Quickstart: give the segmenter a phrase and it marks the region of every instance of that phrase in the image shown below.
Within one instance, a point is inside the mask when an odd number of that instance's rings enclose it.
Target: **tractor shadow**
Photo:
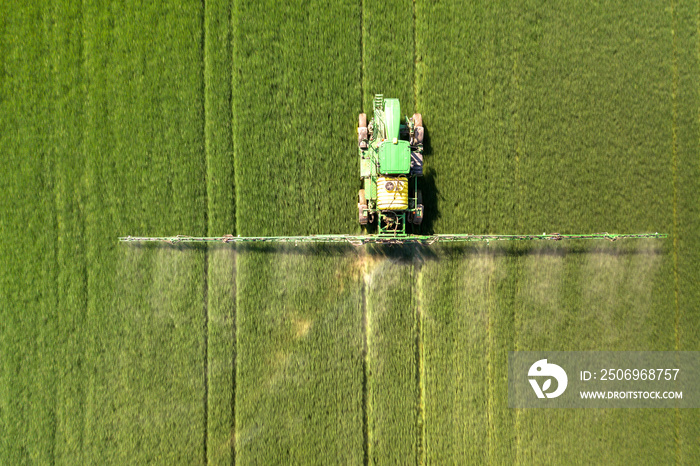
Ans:
[[[611,244],[607,242],[589,242],[581,241],[561,243],[557,242],[485,242],[427,244],[419,243],[387,244],[373,243],[354,245],[348,243],[288,244],[243,243],[235,244],[212,243],[208,244],[188,243],[170,244],[166,243],[128,244],[123,247],[151,250],[168,250],[209,252],[222,249],[232,249],[238,254],[254,253],[261,254],[299,255],[313,257],[349,257],[366,254],[377,260],[388,260],[394,263],[419,264],[429,261],[448,261],[454,259],[487,254],[497,257],[517,258],[527,256],[559,256],[590,254],[601,254],[613,256],[638,256],[643,255],[652,256],[668,254],[668,249],[663,243],[641,249],[636,242],[630,242]]]
[[[558,257],[596,254],[610,256],[661,256],[669,253],[668,249],[662,244],[646,247],[640,247],[636,242],[616,243],[618,244],[581,242],[563,244],[551,241],[544,244],[540,242],[524,243],[491,241],[491,242],[457,243],[423,244],[419,243],[391,244],[369,244],[364,246],[366,253],[376,259],[390,261],[394,263],[420,265],[426,262],[448,262],[456,259],[488,255],[498,258],[515,259],[528,256],[553,257]]]
[[[441,216],[438,207],[438,201],[439,193],[436,186],[436,177],[435,170],[429,166],[429,160],[433,153],[429,129],[424,126],[423,156],[424,158],[424,173],[422,177],[418,178],[418,186],[422,194],[424,209],[424,215],[420,230],[416,229],[415,234],[431,235],[434,234],[434,223]]]

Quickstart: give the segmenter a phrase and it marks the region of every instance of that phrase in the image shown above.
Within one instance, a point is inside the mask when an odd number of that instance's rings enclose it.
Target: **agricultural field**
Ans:
[[[507,401],[507,352],[517,350],[700,350],[700,122],[700,5],[688,1],[591,4],[566,0],[554,6],[532,1],[296,1],[112,2],[0,2],[0,258],[0,463],[330,464],[569,463],[700,463],[700,419],[697,409],[509,409]],[[426,170],[422,182],[428,233],[666,232],[666,240],[413,247],[123,245],[116,238],[127,235],[298,235],[360,232],[355,205],[359,185],[356,135],[357,113],[370,110],[374,92],[400,98],[404,115],[421,111],[426,129]]]

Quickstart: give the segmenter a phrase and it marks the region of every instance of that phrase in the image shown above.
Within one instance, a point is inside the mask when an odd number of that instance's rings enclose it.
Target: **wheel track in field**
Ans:
[[[369,353],[367,299],[367,293],[369,286],[369,277],[370,262],[371,258],[367,256],[367,252],[366,247],[363,247],[360,253],[361,292],[362,352],[362,397],[361,397],[363,449],[363,465],[369,465],[369,428],[368,405],[368,361]],[[364,44],[364,0],[359,0],[359,36],[360,58],[360,110],[363,111],[365,87],[364,79],[365,75],[365,66],[364,57],[365,53]]]
[[[204,336],[203,340],[204,352],[204,389],[203,402],[204,408],[203,423],[204,427],[203,431],[203,454],[204,464],[208,464],[208,425],[209,421],[208,417],[209,391],[209,352],[208,348],[209,340],[209,322],[208,307],[209,267],[208,246],[205,246],[203,257],[203,274],[204,278],[203,282],[203,309],[204,319],[203,332]]]
[[[416,21],[416,0],[412,0],[412,17],[413,47],[413,95],[414,111],[418,113],[418,92],[417,73],[418,51],[417,44]]]
[[[217,2],[202,0],[202,33],[201,37],[203,85],[203,121],[205,160],[204,220],[205,231],[212,235],[236,232],[236,189],[238,185],[235,179],[236,149],[235,120],[233,94],[235,81],[234,68],[234,12],[238,5],[233,2]],[[229,462],[235,465],[235,406],[236,384],[236,317],[237,301],[230,308],[222,304],[230,285],[236,290],[237,255],[223,257],[217,248],[207,247],[204,252],[205,277],[204,290],[204,407],[203,460],[212,463]],[[221,344],[231,349],[231,354],[225,356]],[[230,366],[230,372],[221,370],[222,365]],[[230,394],[223,395],[225,389],[230,383]],[[230,409],[219,409],[225,403]],[[233,272],[233,284],[228,282]]]
[[[364,62],[364,26],[363,22],[364,18],[364,0],[359,0],[359,37],[360,59],[360,108],[361,112],[363,111],[364,93],[364,70],[365,67]]]
[[[672,148],[673,212],[672,230],[673,234],[673,261],[674,283],[674,309],[675,351],[680,351],[679,322],[680,318],[679,295],[678,232],[678,145],[677,137],[678,133],[678,87],[679,79],[677,34],[678,22],[676,7],[676,1],[672,1],[670,8],[672,17],[671,22],[672,26],[672,48],[673,52],[672,63],[673,74],[672,79]],[[681,464],[681,440],[680,428],[681,420],[679,408],[676,406],[674,419],[675,435],[675,462]]]
[[[425,443],[426,439],[425,432],[425,410],[424,395],[425,391],[424,380],[424,352],[422,322],[422,264],[419,258],[414,258],[414,263],[415,309],[415,326],[416,330],[415,334],[416,386],[416,390],[418,399],[417,408],[417,463],[421,465],[426,463],[426,457],[427,451]]]
[[[419,465],[426,464],[427,456],[425,410],[424,350],[422,324],[422,264],[419,258],[414,258],[414,275],[415,315],[415,328],[416,392],[417,396],[416,425],[417,438],[416,461]],[[418,75],[418,45],[416,0],[412,0],[413,64],[413,104],[414,112],[419,112],[418,97],[419,92]]]
[[[210,194],[209,185],[210,172],[211,168],[209,153],[210,145],[209,131],[207,129],[209,95],[207,83],[207,79],[210,72],[206,57],[208,49],[207,45],[208,41],[206,7],[206,0],[202,0],[202,13],[201,22],[202,26],[201,41],[202,67],[202,106],[203,121],[202,128],[203,137],[205,148],[205,161],[204,182],[205,190],[204,201],[205,205],[204,214],[204,221],[205,231],[209,234],[209,198]],[[205,246],[203,254],[203,317],[204,321],[203,328],[203,345],[204,349],[203,359],[204,365],[203,384],[204,388],[203,392],[203,464],[208,464],[209,388],[209,311],[208,307],[209,267],[208,246]]]
[[[368,253],[366,245],[358,252],[356,269],[359,273],[361,302],[362,348],[362,399],[361,404],[362,408],[363,464],[368,466],[369,462],[371,437],[369,426],[369,413],[370,409],[369,390],[369,352],[370,348],[369,333],[369,326],[368,299],[367,295],[371,285],[372,274],[380,264],[383,259],[379,259]]]
[[[363,445],[363,465],[369,465],[369,424],[367,404],[368,400],[368,358],[369,354],[368,329],[367,300],[367,292],[369,285],[370,274],[369,273],[369,261],[366,255],[366,249],[363,248],[360,259],[361,263],[361,292],[362,336],[363,341],[362,354],[362,367],[363,371],[362,388],[362,423]]]

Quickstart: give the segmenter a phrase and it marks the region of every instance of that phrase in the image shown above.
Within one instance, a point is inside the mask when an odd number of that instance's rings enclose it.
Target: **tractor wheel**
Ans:
[[[365,127],[359,127],[358,130],[358,145],[361,150],[365,150],[368,149],[368,135],[367,128]]]
[[[420,210],[414,214],[412,219],[412,223],[419,225],[422,223],[424,212],[423,202],[422,198],[422,194],[419,189],[416,194],[416,208]]]
[[[361,225],[365,225],[368,224],[369,219],[366,211],[367,203],[364,189],[359,190],[358,215],[358,220]]]
[[[413,131],[413,139],[411,142],[412,145],[417,146],[423,144],[424,134],[424,129],[422,123],[422,115],[419,113],[415,113],[412,118],[414,126]]]
[[[420,126],[416,126],[414,129],[413,144],[414,146],[418,146],[423,144],[424,134],[424,127]]]
[[[414,127],[417,126],[423,126],[422,121],[422,115],[419,113],[414,113],[412,120],[413,118]]]
[[[358,220],[360,225],[366,225],[370,222],[367,215],[363,215],[364,207],[362,204],[358,204]]]
[[[358,138],[358,145],[362,151],[368,149],[368,136],[367,121],[366,114],[363,113],[359,115]]]

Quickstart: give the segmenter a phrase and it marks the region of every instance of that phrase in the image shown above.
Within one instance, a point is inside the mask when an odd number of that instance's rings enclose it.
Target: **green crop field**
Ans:
[[[0,313],[0,463],[321,464],[700,463],[700,418],[697,409],[592,409],[532,410],[507,408],[507,352],[517,350],[700,350],[700,4],[688,1],[576,2],[425,0],[136,2],[0,1]],[[357,114],[370,111],[374,92],[400,98],[403,114],[422,113],[425,127],[424,228],[429,233],[665,232],[668,240],[414,247],[167,245],[118,244],[124,235],[295,235],[360,232],[355,207],[359,178],[356,136]]]

